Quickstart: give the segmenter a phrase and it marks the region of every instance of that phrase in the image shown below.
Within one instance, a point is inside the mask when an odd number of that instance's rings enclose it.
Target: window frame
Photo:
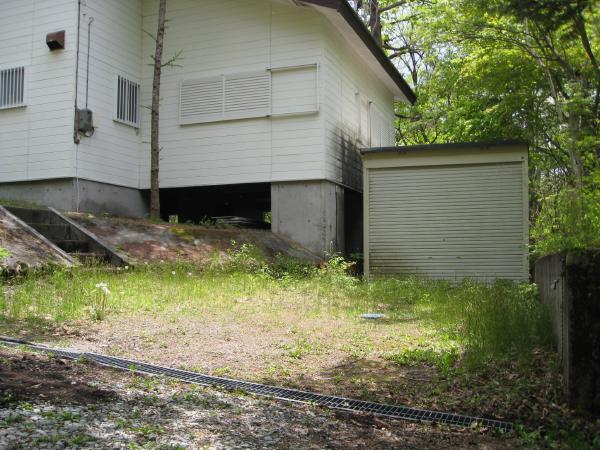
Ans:
[[[141,83],[137,80],[121,74],[115,74],[114,78],[113,99],[113,121],[136,129],[140,129],[141,117]],[[119,85],[120,79],[122,79],[129,83],[129,86],[133,85],[137,87],[137,95],[135,108],[136,112],[135,116],[137,120],[135,122],[119,117]]]
[[[22,100],[20,103],[5,105],[0,101],[0,110],[8,110],[27,107],[28,103],[28,91],[29,69],[27,65],[23,64],[4,64],[0,66],[0,73],[6,71],[13,69],[23,69],[22,86],[23,91],[22,96]],[[0,96],[2,86],[0,84]]]

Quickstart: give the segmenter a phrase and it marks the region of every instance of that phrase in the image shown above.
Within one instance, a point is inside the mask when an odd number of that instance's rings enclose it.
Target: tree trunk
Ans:
[[[370,4],[369,19],[369,27],[373,36],[380,47],[382,44],[382,33],[380,12],[379,7],[378,0],[372,0],[368,3]]]
[[[580,116],[573,111],[569,115],[568,121],[569,141],[568,149],[571,159],[573,184],[580,192],[583,187],[583,165],[581,153],[578,147],[579,146],[580,132]]]
[[[156,220],[160,219],[159,171],[159,155],[160,151],[159,142],[159,115],[160,93],[160,86],[162,65],[163,47],[165,28],[166,0],[160,0],[158,22],[158,28],[156,36],[156,44],[154,60],[153,86],[152,95],[151,118],[151,177],[150,184],[151,188],[150,209],[150,218]]]

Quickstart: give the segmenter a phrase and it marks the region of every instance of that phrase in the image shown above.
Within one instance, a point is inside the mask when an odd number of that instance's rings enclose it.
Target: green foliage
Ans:
[[[10,256],[10,252],[6,249],[1,246],[0,247],[0,260],[9,256]]]
[[[600,191],[584,190],[581,195],[569,189],[564,189],[556,193],[539,199],[540,211],[531,230],[531,235],[533,246],[533,256],[536,257],[561,251],[593,247],[600,248]]]
[[[408,366],[412,366],[424,363],[436,367],[442,376],[448,376],[458,361],[460,354],[457,348],[444,349],[434,348],[408,348],[398,352],[386,356],[386,359],[393,361],[401,365]]]
[[[266,263],[266,259],[260,249],[253,244],[247,243],[239,243],[233,240],[231,248],[227,250],[225,258],[217,257],[213,259],[213,264],[212,268],[227,272],[235,272],[239,271],[246,272],[258,272],[262,270]]]
[[[435,2],[410,2],[385,18],[389,49],[396,42],[399,63],[409,77],[417,94],[417,103],[413,106],[398,103],[397,138],[401,145],[431,143],[519,139],[529,143],[532,236],[536,256],[547,252],[596,245],[599,226],[596,213],[600,183],[600,69],[598,55],[600,51],[600,10],[589,1],[542,0],[533,2],[522,0],[439,0]],[[574,230],[574,223],[582,223],[584,230]]]
[[[449,292],[448,303],[430,306],[431,316],[438,329],[444,330],[464,345],[468,361],[477,364],[485,363],[488,359],[501,356],[527,357],[534,348],[551,348],[552,337],[548,313],[540,302],[534,285],[518,284],[502,281],[490,285],[465,281]]]

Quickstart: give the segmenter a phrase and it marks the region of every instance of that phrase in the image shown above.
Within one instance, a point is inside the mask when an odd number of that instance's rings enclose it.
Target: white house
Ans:
[[[394,100],[414,102],[415,96],[345,0],[168,0],[165,59],[181,51],[176,67],[163,69],[160,136],[161,147],[160,180],[164,214],[178,213],[182,219],[198,219],[205,215],[240,215],[256,217],[271,211],[273,231],[287,235],[317,252],[332,247],[341,250],[361,240],[349,230],[360,230],[362,175],[359,147],[394,146]],[[156,33],[158,0],[0,0],[0,198],[28,199],[67,210],[104,211],[133,216],[146,214],[150,156],[149,146],[153,40],[147,33]],[[91,110],[91,118],[75,112],[79,110]],[[76,118],[91,119],[92,128]]]

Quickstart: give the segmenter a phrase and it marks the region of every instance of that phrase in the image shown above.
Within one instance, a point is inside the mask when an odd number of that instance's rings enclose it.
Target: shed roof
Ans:
[[[371,148],[365,148],[361,149],[361,153],[364,155],[379,153],[405,153],[417,151],[436,150],[452,150],[470,148],[479,148],[484,150],[490,148],[505,146],[528,146],[527,142],[519,140],[499,140],[495,141],[469,142],[449,143],[425,144],[406,146],[375,147]]]
[[[370,31],[356,12],[349,4],[346,0],[301,0],[301,3],[313,5],[319,7],[331,9],[336,11],[352,29],[379,63],[386,73],[392,80],[402,93],[408,102],[414,104],[416,100],[416,95],[407,83],[372,35]]]

